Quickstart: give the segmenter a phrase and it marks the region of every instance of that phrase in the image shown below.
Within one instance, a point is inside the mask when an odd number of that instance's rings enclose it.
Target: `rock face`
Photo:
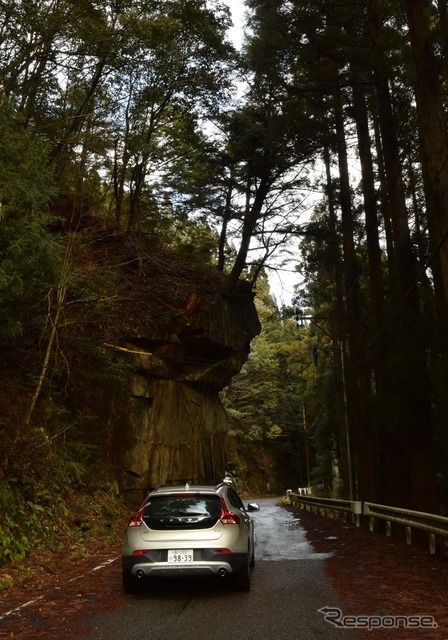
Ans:
[[[180,307],[173,295],[170,314],[165,313],[162,321],[159,313],[155,322],[137,326],[130,319],[127,324],[136,328],[115,346],[133,365],[129,380],[129,397],[122,400],[117,431],[120,435],[119,449],[122,467],[119,480],[122,492],[145,490],[163,484],[177,482],[215,482],[222,479],[225,470],[227,419],[218,394],[239,371],[248,357],[251,340],[259,333],[260,327],[250,287],[241,281],[232,296],[223,296],[218,293],[219,287],[208,280],[205,287],[198,287],[183,296],[183,303]]]

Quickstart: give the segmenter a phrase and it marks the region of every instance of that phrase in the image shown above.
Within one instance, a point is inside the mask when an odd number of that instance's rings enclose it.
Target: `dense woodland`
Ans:
[[[230,458],[250,490],[323,483],[332,494],[440,513],[448,509],[448,189],[447,74],[448,14],[445,0],[247,0],[246,40],[240,52],[229,42],[230,10],[217,0],[1,0],[0,7],[0,440],[1,555],[7,559],[23,556],[32,541],[15,537],[14,518],[25,514],[39,533],[43,512],[60,509],[45,530],[49,539],[60,536],[69,490],[110,491],[112,473],[103,453],[104,433],[93,438],[80,431],[66,398],[80,371],[96,374],[119,389],[124,374],[120,362],[104,347],[123,322],[120,296],[130,263],[182,269],[186,261],[222,272],[223,294],[231,296],[240,278],[248,279],[255,293],[263,332],[253,343],[251,359],[222,395],[230,420]],[[269,289],[268,273],[294,267],[302,275],[291,308],[278,309]],[[134,268],[130,300],[142,295]],[[261,465],[262,473],[254,486],[249,479]]]

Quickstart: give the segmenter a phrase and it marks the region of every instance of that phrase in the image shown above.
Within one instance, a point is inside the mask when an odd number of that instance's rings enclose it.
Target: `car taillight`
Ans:
[[[143,509],[141,509],[141,510],[131,517],[130,521],[129,519],[128,527],[140,527],[143,523],[143,517],[142,519],[143,513]]]
[[[222,509],[221,513],[220,520],[222,524],[231,524],[238,525],[240,524],[240,520],[239,516],[236,515],[229,512],[225,503],[223,499],[221,499],[221,509]]]

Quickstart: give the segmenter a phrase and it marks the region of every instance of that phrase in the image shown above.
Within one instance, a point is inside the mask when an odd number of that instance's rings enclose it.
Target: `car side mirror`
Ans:
[[[256,503],[248,503],[247,510],[249,512],[255,512],[260,510],[260,508],[258,504]]]

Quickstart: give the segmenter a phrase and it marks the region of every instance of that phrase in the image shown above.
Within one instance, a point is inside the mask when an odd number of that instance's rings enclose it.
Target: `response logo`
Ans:
[[[338,628],[351,629],[365,629],[369,630],[378,629],[436,629],[438,625],[433,616],[415,616],[395,615],[344,615],[340,608],[326,606],[317,611],[323,614],[326,622]]]

